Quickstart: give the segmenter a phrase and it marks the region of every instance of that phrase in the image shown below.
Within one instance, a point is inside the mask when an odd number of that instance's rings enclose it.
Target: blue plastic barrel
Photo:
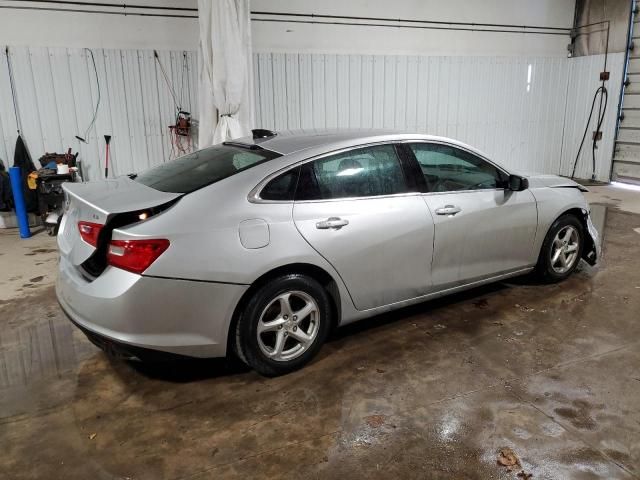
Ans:
[[[29,226],[28,216],[24,199],[22,181],[21,172],[19,167],[10,167],[9,172],[11,185],[14,201],[18,225],[21,239],[30,238],[31,234]]]

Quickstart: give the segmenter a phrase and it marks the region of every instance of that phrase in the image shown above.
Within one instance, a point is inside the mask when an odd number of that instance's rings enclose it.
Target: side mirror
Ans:
[[[509,175],[508,184],[508,189],[512,191],[521,191],[525,190],[529,188],[529,184],[528,179],[517,175]]]

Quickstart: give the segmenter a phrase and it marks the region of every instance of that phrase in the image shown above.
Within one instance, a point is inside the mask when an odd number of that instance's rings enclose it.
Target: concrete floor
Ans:
[[[597,268],[586,267],[563,284],[547,286],[519,279],[395,312],[339,331],[308,368],[284,377],[269,380],[225,360],[205,361],[158,366],[126,363],[109,359],[94,347],[62,316],[54,297],[55,256],[53,240],[43,234],[22,242],[14,232],[0,232],[0,478],[123,479],[286,478],[496,478],[517,480],[521,470],[541,479],[640,478],[640,193],[599,186],[589,197],[609,209],[593,207],[605,227],[605,256]],[[509,446],[522,464],[510,471],[496,462],[500,450]]]

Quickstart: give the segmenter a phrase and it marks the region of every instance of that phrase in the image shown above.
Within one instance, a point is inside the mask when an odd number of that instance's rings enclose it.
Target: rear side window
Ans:
[[[310,200],[365,197],[387,195],[407,192],[407,187],[399,159],[393,145],[380,145],[370,147],[360,148],[323,158],[304,165],[299,178],[296,196],[296,200]]]
[[[264,187],[260,194],[260,198],[264,200],[285,201],[290,201],[294,200],[294,197],[300,169],[299,167],[288,171],[272,180]]]
[[[160,191],[175,193],[188,193],[216,182],[271,159],[281,156],[280,154],[264,149],[251,149],[227,145],[216,145],[184,156],[157,166],[143,172],[136,176],[134,180]]]

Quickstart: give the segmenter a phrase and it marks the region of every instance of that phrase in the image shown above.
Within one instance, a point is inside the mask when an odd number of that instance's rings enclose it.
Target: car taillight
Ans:
[[[169,247],[170,243],[168,239],[145,239],[143,240],[111,240],[109,246],[107,254],[107,262],[111,265],[134,273],[141,274]]]
[[[78,224],[78,228],[82,239],[87,243],[94,247],[97,247],[98,240],[99,234],[104,225],[90,222],[80,221]]]

